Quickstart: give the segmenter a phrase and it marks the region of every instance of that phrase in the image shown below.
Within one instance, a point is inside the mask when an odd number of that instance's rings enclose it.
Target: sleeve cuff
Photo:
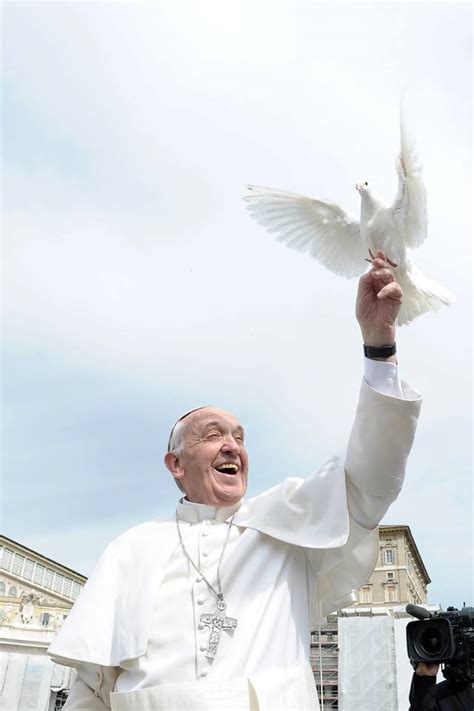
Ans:
[[[405,399],[400,379],[398,364],[389,362],[375,360],[364,357],[364,379],[369,386],[382,394],[403,399]]]

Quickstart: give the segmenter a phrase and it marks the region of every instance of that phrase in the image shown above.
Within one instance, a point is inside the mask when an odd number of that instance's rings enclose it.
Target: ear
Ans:
[[[164,463],[167,468],[177,480],[181,480],[184,476],[184,471],[181,465],[179,457],[173,452],[167,452],[164,457]]]

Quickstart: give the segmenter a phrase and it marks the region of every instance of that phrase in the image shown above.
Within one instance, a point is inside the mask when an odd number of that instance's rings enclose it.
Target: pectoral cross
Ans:
[[[210,629],[208,648],[205,656],[211,660],[215,657],[220,639],[221,630],[234,630],[237,626],[237,619],[231,618],[225,616],[226,604],[222,598],[219,598],[217,602],[217,608],[215,612],[210,614],[202,614],[200,618],[201,623]]]

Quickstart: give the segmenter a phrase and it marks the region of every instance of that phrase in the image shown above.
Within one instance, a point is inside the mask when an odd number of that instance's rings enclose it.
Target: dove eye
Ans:
[[[368,186],[368,182],[366,180],[365,185]]]

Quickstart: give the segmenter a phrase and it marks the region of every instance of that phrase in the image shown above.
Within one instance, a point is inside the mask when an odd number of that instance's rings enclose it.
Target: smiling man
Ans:
[[[238,502],[244,495],[247,487],[248,471],[248,459],[244,444],[244,430],[235,417],[229,413],[212,407],[197,408],[182,416],[174,426],[169,439],[168,452],[165,456],[165,464],[175,478],[178,485],[190,501],[210,504],[214,506],[225,506]]]
[[[420,408],[420,396],[399,380],[395,349],[396,319],[403,295],[390,264],[380,251],[359,283],[356,311],[364,342],[364,374],[355,421],[344,458],[332,457],[305,479],[290,478],[257,496],[246,500],[248,465],[243,426],[233,414],[206,405],[184,414],[172,428],[165,463],[183,494],[169,520],[148,522],[129,530],[109,545],[49,651],[55,661],[76,667],[78,674],[65,707],[66,711],[128,711],[238,709],[247,711],[306,710],[319,708],[309,657],[310,635],[325,615],[354,601],[355,591],[369,579],[379,553],[377,525],[400,490]]]

